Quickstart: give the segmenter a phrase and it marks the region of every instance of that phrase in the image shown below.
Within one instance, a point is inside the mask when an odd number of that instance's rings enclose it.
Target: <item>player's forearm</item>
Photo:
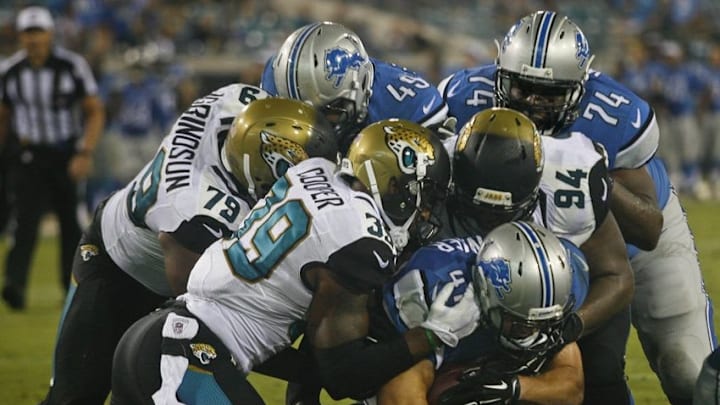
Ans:
[[[582,370],[572,367],[559,367],[535,376],[519,376],[520,390],[520,401],[540,405],[578,405],[582,403],[584,390],[583,377]]]
[[[610,207],[618,223],[619,227],[626,242],[633,244],[644,250],[651,250],[656,247],[662,230],[663,222],[662,212],[658,206],[655,197],[639,193],[634,193],[623,184],[621,177],[617,177],[612,192],[610,200]]]
[[[326,349],[315,349],[315,355],[323,385],[334,400],[348,397],[359,398],[370,395],[378,390],[383,385],[399,374],[412,366],[420,359],[430,353],[431,348],[423,330],[418,328],[409,331],[403,336],[390,340],[377,343],[371,343],[364,339],[359,339]]]
[[[609,319],[623,309],[630,305],[634,291],[634,287],[632,273],[624,273],[620,274],[610,274],[604,275],[591,279],[588,294],[585,301],[577,312],[583,323],[583,331],[582,336],[588,335],[598,329]],[[625,258],[625,264],[617,263],[618,266],[622,265],[629,266]]]

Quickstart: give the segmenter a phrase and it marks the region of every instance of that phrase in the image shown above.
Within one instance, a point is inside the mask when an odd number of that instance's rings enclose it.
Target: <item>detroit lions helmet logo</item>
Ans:
[[[590,51],[588,42],[586,37],[580,32],[576,32],[575,36],[576,48],[576,57],[579,61],[578,66],[581,70],[584,68],[587,62],[590,57]]]
[[[275,178],[279,178],[283,176],[290,167],[308,158],[308,155],[301,145],[289,139],[275,135],[266,131],[261,131],[261,155],[266,164],[269,166]]]
[[[429,165],[434,164],[435,158],[434,149],[432,145],[426,138],[418,136],[412,131],[406,128],[385,126],[383,127],[386,137],[386,143],[396,156],[398,164],[402,172],[406,174],[414,174],[416,170],[418,153],[424,153],[429,161],[425,163]]]
[[[480,261],[478,264],[485,276],[490,282],[495,289],[497,295],[500,300],[504,300],[504,295],[512,291],[510,285],[512,284],[510,266],[507,260],[498,258],[490,261]]]
[[[325,70],[327,73],[327,80],[334,80],[334,87],[339,87],[348,71],[351,69],[358,70],[363,64],[367,62],[367,59],[357,52],[351,53],[345,49],[340,47],[336,47],[325,51]]]

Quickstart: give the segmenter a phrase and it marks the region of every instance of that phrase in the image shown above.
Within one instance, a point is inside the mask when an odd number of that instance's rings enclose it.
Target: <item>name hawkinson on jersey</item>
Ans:
[[[216,91],[203,98],[196,100],[180,117],[174,128],[167,163],[164,170],[163,180],[166,186],[167,193],[180,188],[190,186],[190,174],[192,170],[192,162],[195,157],[206,129],[207,121],[212,108],[212,104],[223,97],[224,93]]]

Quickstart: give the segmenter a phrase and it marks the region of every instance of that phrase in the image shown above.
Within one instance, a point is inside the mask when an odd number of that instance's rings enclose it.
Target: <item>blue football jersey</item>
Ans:
[[[468,284],[472,282],[472,271],[482,240],[480,236],[445,239],[419,249],[383,289],[383,305],[388,317],[398,331],[403,332],[419,325],[424,321],[437,294],[447,283],[452,283],[455,287],[450,299],[457,300],[464,294]],[[456,348],[447,348],[432,355],[431,360],[439,367],[441,363],[456,362],[465,362],[488,356],[499,349],[496,332],[486,328],[480,327],[471,335],[461,340]],[[573,272],[573,293],[575,297],[575,309],[579,308],[587,295],[589,282],[588,267],[583,254],[574,244],[561,238],[561,241],[566,248]]]
[[[658,147],[659,131],[654,112],[648,103],[626,87],[605,74],[592,70],[585,85],[586,90],[578,107],[579,116],[565,131],[570,132],[578,132],[603,145],[607,153],[609,170],[639,168],[653,160]],[[439,85],[439,89],[449,108],[449,115],[457,118],[459,127],[465,124],[475,113],[494,106],[494,93],[496,65],[491,64],[459,71],[445,78]],[[665,206],[670,185],[669,179],[662,165],[655,161],[655,170],[649,170],[655,184],[659,204],[661,208]]]
[[[387,118],[400,118],[412,121],[427,126],[441,124],[447,116],[448,108],[438,90],[434,85],[417,73],[397,65],[370,58],[374,68],[374,76],[372,88],[372,93],[369,103],[367,117],[362,127]],[[260,87],[272,95],[279,95],[274,80],[274,70],[272,64],[272,58],[270,58],[265,65],[261,80]]]

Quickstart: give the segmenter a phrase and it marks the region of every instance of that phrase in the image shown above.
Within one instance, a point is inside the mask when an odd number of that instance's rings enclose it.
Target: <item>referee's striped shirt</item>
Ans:
[[[36,145],[54,145],[79,137],[82,133],[81,111],[82,99],[88,95],[96,95],[98,91],[97,84],[86,60],[78,54],[54,45],[49,58],[42,67],[36,68],[31,66],[24,50],[19,51],[0,64],[0,101],[12,110],[12,127],[21,142]]]

